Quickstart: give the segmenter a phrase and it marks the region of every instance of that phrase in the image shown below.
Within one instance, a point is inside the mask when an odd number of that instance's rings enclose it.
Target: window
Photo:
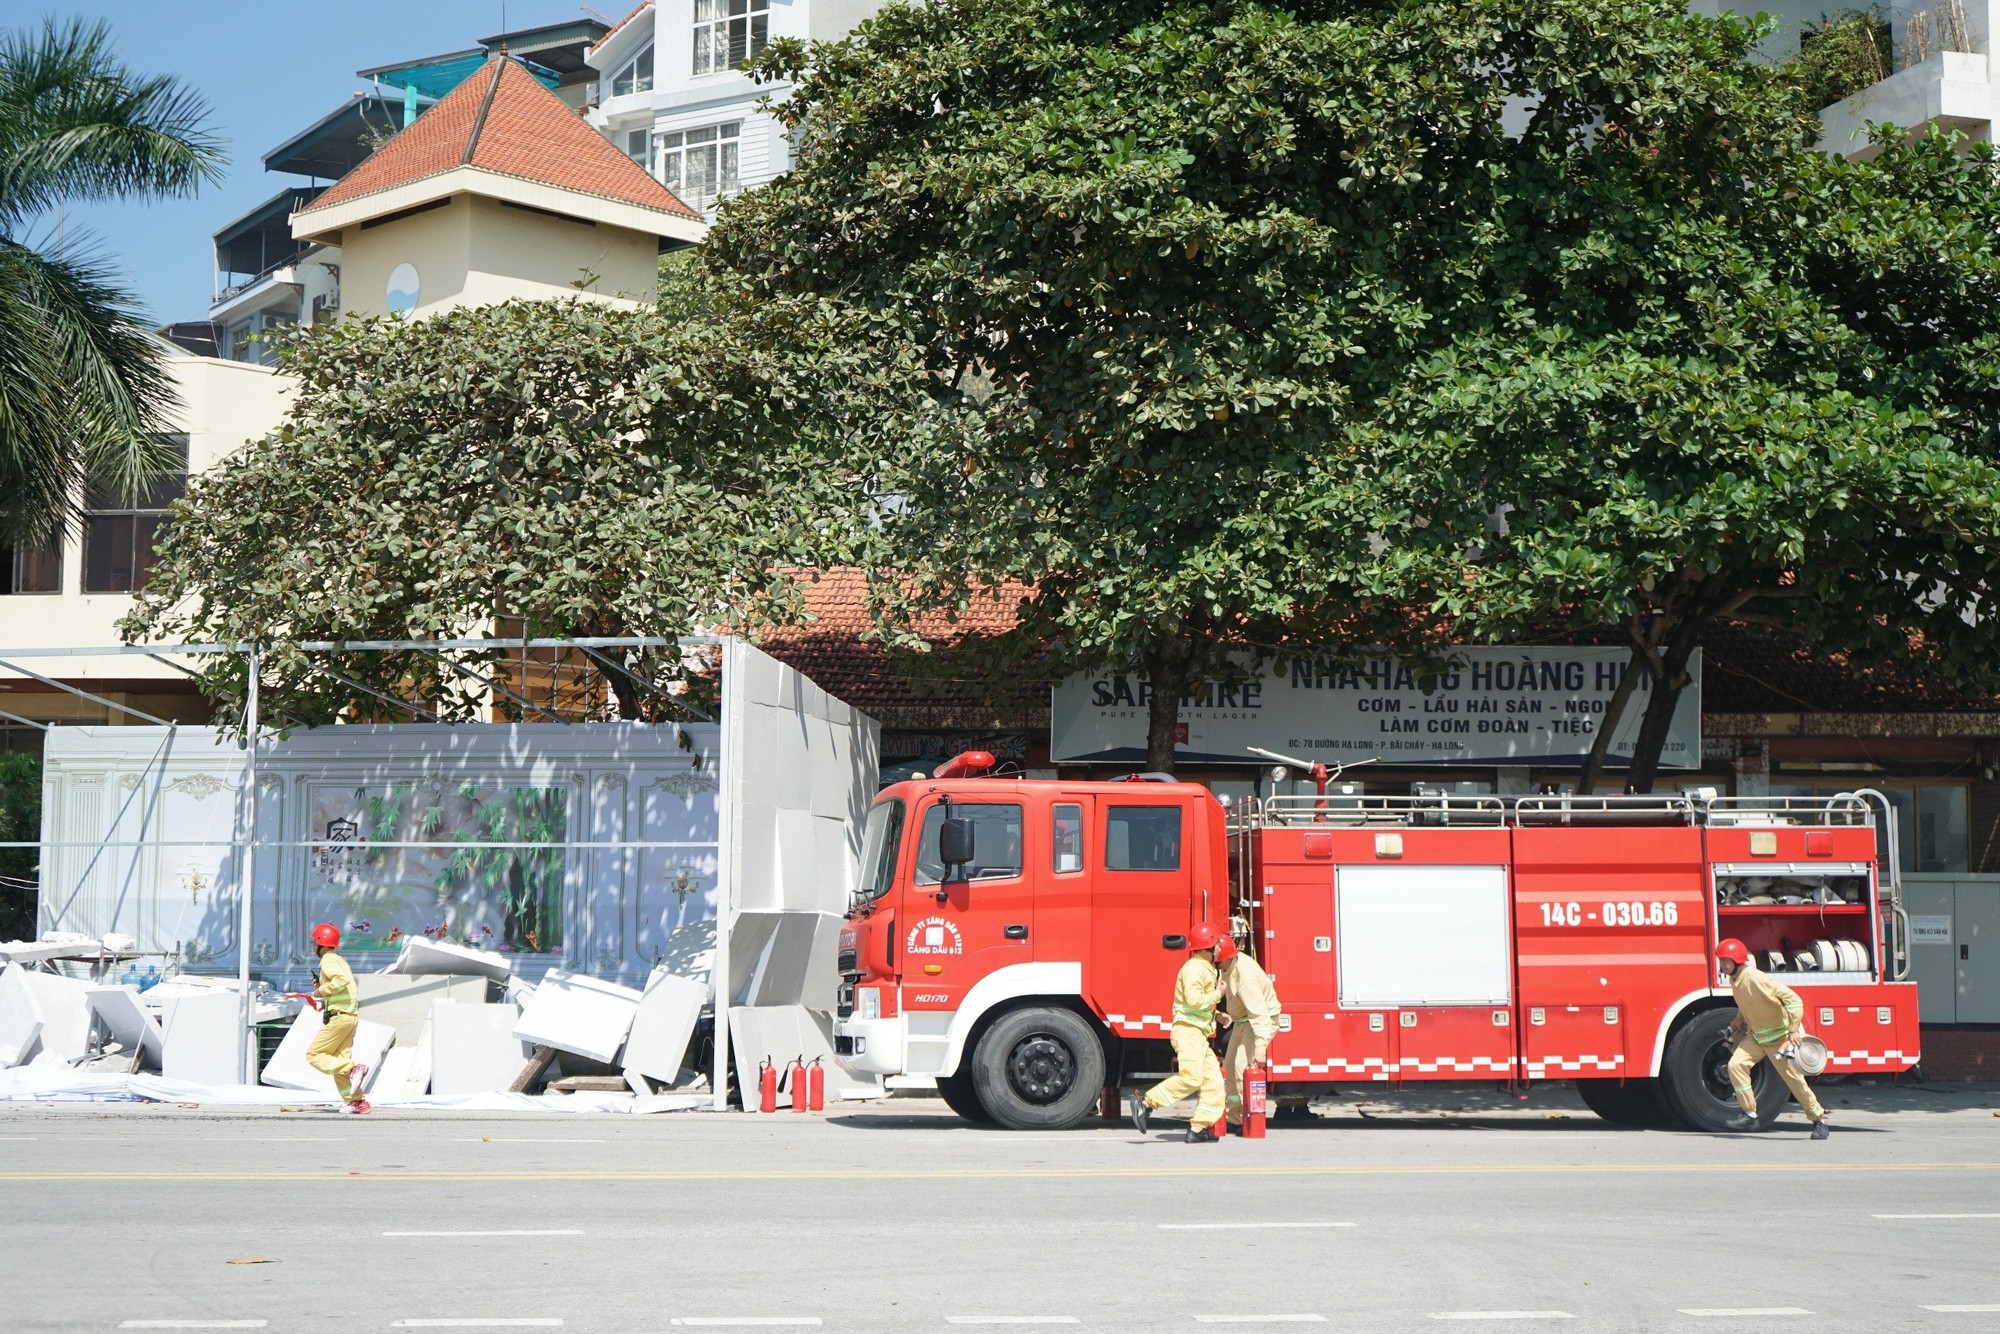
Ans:
[[[166,527],[166,506],[184,493],[187,476],[187,436],[170,437],[179,450],[179,468],[156,475],[135,495],[125,496],[93,491],[87,499],[84,520],[83,593],[130,593],[144,588],[155,562],[154,547]]]
[[[1023,807],[1017,804],[997,804],[954,802],[951,808],[952,815],[971,820],[974,830],[974,861],[964,868],[965,879],[974,881],[1016,878],[1022,873]],[[943,867],[938,855],[939,832],[944,816],[944,806],[939,802],[925,812],[916,861],[915,883],[934,885],[942,881]]]
[[[1969,871],[1968,788],[1958,783],[1891,784],[1857,778],[1850,783],[1788,784],[1772,782],[1769,789],[1771,796],[1829,797],[1871,786],[1885,795],[1896,815],[1899,866],[1903,872],[1962,872]],[[1885,857],[1886,845],[1878,847],[1878,857]]]
[[[0,547],[0,562],[4,562],[4,583],[0,583],[0,594],[48,594],[61,592],[61,548]]]
[[[858,892],[859,901],[871,902],[882,897],[892,887],[898,860],[905,809],[903,801],[895,800],[877,804],[869,811],[864,830],[864,843],[861,858],[862,878]]]
[[[624,150],[627,156],[650,173],[653,169],[652,160],[652,136],[650,128],[642,128],[624,132]]]
[[[1059,874],[1082,872],[1083,867],[1083,811],[1079,804],[1055,804],[1053,808],[1053,870]]]
[[[759,54],[769,43],[769,0],[695,0],[693,37],[693,73],[699,75],[732,70]]]
[[[1174,871],[1180,868],[1182,809],[1177,806],[1114,806],[1109,809],[1105,845],[1105,869],[1120,871]]]
[[[734,121],[712,126],[657,135],[660,163],[659,178],[677,197],[694,208],[708,210],[717,199],[738,189],[741,121]]]
[[[652,91],[653,86],[653,71],[654,55],[653,46],[649,43],[615,72],[611,81],[611,96],[619,97]]]

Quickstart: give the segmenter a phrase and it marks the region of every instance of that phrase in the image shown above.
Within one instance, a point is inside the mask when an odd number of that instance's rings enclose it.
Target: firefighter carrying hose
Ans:
[[[1736,1042],[1728,1067],[1732,1090],[1742,1113],[1725,1124],[1730,1131],[1746,1131],[1759,1129],[1757,1103],[1751,1077],[1758,1062],[1769,1058],[1811,1123],[1813,1140],[1829,1138],[1828,1116],[1798,1068],[1792,1052],[1802,1033],[1803,1003],[1797,994],[1754,966],[1742,941],[1733,938],[1719,941],[1716,951],[1720,969],[1731,987],[1739,1012],[1725,1036]]]
[[[1249,1067],[1265,1063],[1270,1044],[1281,1028],[1282,1010],[1271,979],[1254,958],[1240,951],[1234,939],[1224,935],[1217,943],[1216,955],[1226,996],[1225,1012],[1219,1018],[1230,1033],[1223,1063],[1228,1121],[1242,1126],[1244,1107],[1244,1074]]]
[[[1190,1143],[1218,1143],[1213,1128],[1224,1112],[1224,1093],[1220,1068],[1210,1041],[1216,1030],[1215,1010],[1222,997],[1221,981],[1214,963],[1218,936],[1213,926],[1199,922],[1186,935],[1189,954],[1176,979],[1170,1040],[1177,1062],[1177,1072],[1141,1095],[1133,1094],[1129,1105],[1134,1124],[1142,1134],[1147,1131],[1150,1113],[1195,1094],[1198,1100],[1184,1140]]]
[[[306,1060],[315,1068],[332,1076],[346,1111],[363,1115],[372,1109],[362,1093],[368,1067],[353,1060],[352,1049],[358,1026],[358,1003],[353,972],[347,963],[335,952],[340,942],[340,930],[328,922],[314,926],[312,937],[319,960],[319,970],[314,976],[315,986],[309,1002],[317,1008],[324,1006],[324,1025],[307,1049]]]

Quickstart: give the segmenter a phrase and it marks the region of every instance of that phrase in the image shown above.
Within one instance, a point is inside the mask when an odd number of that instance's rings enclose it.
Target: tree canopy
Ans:
[[[86,486],[130,493],[151,473],[174,464],[162,437],[175,396],[160,349],[144,330],[142,317],[106,262],[72,237],[59,249],[29,231],[65,201],[179,196],[217,179],[225,157],[208,127],[209,113],[200,98],[172,78],[137,74],[117,58],[104,24],[47,21],[40,28],[0,32],[0,542],[47,543],[77,514]]]
[[[830,449],[810,432],[838,426],[844,395],[877,393],[894,368],[859,362],[841,331],[801,321],[790,329],[794,343],[821,345],[810,383],[726,325],[576,299],[454,310],[419,320],[348,320],[310,330],[285,355],[301,390],[286,425],[195,479],[172,515],[153,580],[123,627],[128,639],[252,642],[265,646],[262,685],[272,717],[312,725],[391,697],[448,720],[475,717],[490,704],[515,717],[523,710],[430,652],[301,653],[299,643],[490,635],[498,621],[528,636],[682,636],[744,619],[782,620],[792,608],[788,566],[834,559],[852,487],[820,466]],[[671,717],[691,664],[671,648],[600,659],[621,717]],[[221,719],[232,717],[243,688],[240,666],[217,667],[207,683]]]
[[[1175,703],[1232,646],[1419,643],[1436,630],[1485,639],[1603,625],[1629,627],[1669,714],[1685,653],[1718,616],[1771,615],[1812,641],[1970,670],[1968,610],[1995,550],[1986,444],[1993,379],[1992,158],[1930,140],[1854,165],[1820,154],[1815,109],[1789,72],[1750,60],[1760,24],[1692,14],[1677,0],[1471,0],[1271,6],[1247,0],[951,0],[886,7],[846,44],[775,44],[758,68],[796,83],[781,109],[801,139],[793,172],[723,210],[709,258],[749,300],[838,302],[885,355],[914,353],[931,372],[928,410],[955,414],[954,427],[864,460],[898,502],[882,519],[876,555],[892,624],[1018,580],[1027,587],[1012,653],[1048,651],[1056,664],[1140,666],[1154,683],[1148,763],[1170,768]]]

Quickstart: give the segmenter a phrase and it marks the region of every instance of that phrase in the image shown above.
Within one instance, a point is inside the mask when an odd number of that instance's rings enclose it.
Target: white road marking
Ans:
[[[27,1136],[0,1136],[0,1142],[25,1142],[34,1140],[39,1137]]]
[[[1436,1312],[1428,1313],[1430,1318],[1442,1320],[1500,1320],[1537,1319],[1548,1320],[1577,1318],[1572,1314],[1565,1311],[1488,1311]]]
[[[177,1319],[142,1320],[124,1320],[117,1328],[124,1329],[253,1329],[266,1327],[268,1322],[263,1319],[222,1320]]]
[[[1353,1222],[1320,1221],[1316,1222],[1224,1222],[1202,1223],[1164,1223],[1156,1225],[1162,1230],[1239,1230],[1353,1228],[1359,1225]]]
[[[561,1318],[539,1317],[449,1318],[409,1318],[392,1322],[391,1328],[483,1328],[506,1327],[560,1327],[564,1323]]]
[[[1317,1314],[1274,1314],[1252,1315],[1224,1314],[1198,1314],[1193,1317],[1197,1322],[1214,1324],[1231,1323],[1252,1323],[1256,1324],[1279,1323],[1327,1323],[1325,1317]]]
[[[946,1323],[956,1325],[1073,1325],[1081,1323],[1075,1316],[945,1316]]]
[[[2000,1212],[1986,1212],[1984,1213],[1918,1213],[1876,1214],[1871,1217],[1878,1219],[1903,1220],[1928,1219],[2000,1219]]]
[[[531,1144],[606,1144],[608,1140],[588,1138],[519,1138],[477,1137],[475,1138],[457,1138],[453,1142],[464,1143]]]
[[[1807,1309],[1794,1307],[1772,1307],[1764,1308],[1680,1308],[1679,1314],[1695,1317],[1744,1317],[1767,1316],[1804,1316],[1814,1314]]]
[[[679,1327],[758,1326],[818,1326],[823,1323],[819,1317],[808,1316],[804,1317],[784,1316],[767,1317],[749,1316],[722,1316],[718,1317],[681,1317],[671,1319],[671,1325]]]
[[[1925,1305],[1921,1309],[1938,1313],[2000,1313],[2000,1304],[1944,1304],[1942,1305]]]
[[[552,1229],[548,1230],[489,1230],[385,1231],[381,1235],[386,1238],[432,1237],[525,1237],[578,1236],[585,1235],[582,1229]]]

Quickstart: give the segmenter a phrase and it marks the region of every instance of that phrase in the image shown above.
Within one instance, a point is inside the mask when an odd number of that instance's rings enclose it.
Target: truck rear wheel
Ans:
[[[1580,1079],[1574,1081],[1580,1097],[1590,1110],[1609,1124],[1626,1127],[1656,1129],[1678,1125],[1678,1117],[1665,1105],[1657,1079],[1618,1080],[1612,1079]]]
[[[993,1123],[993,1118],[980,1103],[969,1074],[963,1072],[953,1075],[936,1077],[936,1083],[940,1097],[952,1111],[962,1118],[975,1124],[986,1125]]]
[[[1740,1114],[1731,1089],[1727,1066],[1734,1046],[1724,1037],[1735,1016],[1727,1008],[1704,1011],[1688,1021],[1669,1040],[1663,1062],[1661,1084],[1667,1103],[1689,1128],[1710,1133],[1725,1130],[1729,1120]],[[1765,1061],[1757,1066],[1752,1075],[1760,1126],[1767,1126],[1775,1120],[1789,1095],[1780,1077]]]
[[[992,1024],[981,1038],[970,1062],[971,1081],[977,1100],[994,1122],[1011,1129],[1067,1129],[1082,1124],[1097,1108],[1105,1073],[1104,1053],[1095,1029],[1073,1011],[1037,1006],[1008,1013]]]

